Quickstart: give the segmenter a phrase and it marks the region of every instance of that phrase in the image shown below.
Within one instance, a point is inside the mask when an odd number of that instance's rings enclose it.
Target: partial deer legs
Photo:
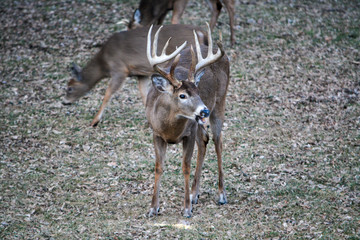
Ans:
[[[145,76],[140,76],[142,77],[138,77],[138,86],[142,99],[144,106],[146,106],[146,100],[148,92],[150,88],[151,81],[150,81],[149,77]]]
[[[225,6],[227,9],[229,17],[230,28],[231,38],[231,45],[233,46],[235,43],[236,42],[234,30],[235,18],[235,2],[234,0],[230,0],[228,1],[223,1]]]
[[[213,114],[210,118],[211,126],[211,130],[212,130],[215,149],[217,155],[218,169],[218,184],[219,198],[218,203],[222,205],[227,203],[226,193],[225,193],[223,176],[222,159],[222,137],[221,133],[223,121],[216,117],[216,111],[215,111],[211,114]]]
[[[98,123],[99,123],[101,119],[105,109],[113,94],[122,86],[125,79],[125,76],[121,74],[114,74],[112,77],[112,78],[106,91],[105,96],[103,100],[102,104],[98,112],[94,118],[91,124],[92,127],[96,127]]]
[[[209,140],[209,137],[206,131],[203,126],[199,126],[197,132],[197,136],[196,141],[198,148],[197,161],[196,168],[194,176],[190,198],[190,199],[193,204],[197,204],[199,196],[199,190],[201,173],[206,151],[206,147]]]
[[[188,0],[183,0],[185,1],[175,1],[174,3],[173,10],[174,8],[173,13],[171,21],[172,24],[178,24],[180,23],[180,19],[187,5]]]
[[[193,138],[185,137],[183,140],[183,159],[182,168],[184,176],[185,182],[185,189],[184,212],[183,216],[186,217],[191,217],[192,215],[192,204],[190,198],[190,180],[191,164],[191,160],[194,148],[195,143],[195,139]]]
[[[151,206],[148,216],[151,217],[158,214],[159,210],[159,197],[161,177],[163,173],[163,163],[165,158],[166,152],[167,144],[161,137],[157,136],[154,135],[153,138],[155,150],[156,159],[155,166],[155,179],[154,190],[152,199]]]
[[[234,22],[235,8],[235,1],[233,0],[225,0],[227,1],[223,1],[223,3],[228,11],[230,28],[231,36],[231,45],[235,44]],[[208,4],[212,12],[211,16],[210,25],[211,30],[213,30],[215,26],[221,11],[222,7],[222,3],[218,0],[219,1],[211,0],[207,0]]]

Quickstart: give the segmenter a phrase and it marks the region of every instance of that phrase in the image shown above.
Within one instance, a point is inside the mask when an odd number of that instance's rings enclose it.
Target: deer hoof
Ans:
[[[62,101],[62,104],[65,105],[71,105],[73,103],[70,102]]]
[[[190,200],[192,204],[197,204],[198,203],[199,195],[197,194],[190,194]]]
[[[192,216],[192,210],[190,209],[185,209],[184,212],[183,216],[187,218],[193,217]]]
[[[154,217],[154,216],[159,214],[159,208],[155,209],[157,208],[151,208],[148,214],[148,217]]]
[[[97,127],[97,126],[100,121],[98,120],[96,120],[94,119],[91,124],[91,127],[95,127],[93,128]]]
[[[223,193],[219,195],[219,199],[218,203],[219,205],[223,205],[227,203],[227,201],[225,193]]]

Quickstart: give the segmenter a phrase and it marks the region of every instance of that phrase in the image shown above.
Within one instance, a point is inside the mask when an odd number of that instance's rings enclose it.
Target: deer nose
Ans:
[[[204,109],[200,111],[200,116],[203,118],[209,117],[210,113],[209,109],[205,108]]]

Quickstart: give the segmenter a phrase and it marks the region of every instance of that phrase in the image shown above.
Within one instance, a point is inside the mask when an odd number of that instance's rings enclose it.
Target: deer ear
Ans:
[[[77,65],[74,63],[72,63],[72,65],[71,70],[74,75],[78,81],[81,81],[81,68]]]
[[[135,23],[140,24],[141,20],[141,14],[139,9],[136,9],[134,13],[133,18]]]
[[[153,85],[158,91],[166,93],[172,93],[173,91],[173,87],[167,79],[159,75],[154,75],[150,78],[152,78],[152,81]]]
[[[205,71],[205,69],[203,69],[195,75],[195,84],[197,87],[199,83],[201,79],[201,78],[203,75]]]

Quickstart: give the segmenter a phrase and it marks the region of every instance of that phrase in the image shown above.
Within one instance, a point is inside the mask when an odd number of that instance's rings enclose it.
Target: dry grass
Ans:
[[[141,239],[145,238],[184,239],[360,239],[360,168],[359,164],[360,144],[360,64],[360,5],[358,1],[238,1],[236,8],[237,45],[232,49],[228,45],[229,31],[227,14],[222,13],[219,24],[231,62],[231,83],[228,95],[226,121],[224,132],[224,164],[229,205],[221,206],[215,204],[217,184],[216,157],[211,143],[208,150],[202,178],[200,203],[194,207],[194,217],[185,220],[181,215],[183,196],[183,178],[181,170],[181,147],[175,146],[169,148],[161,195],[162,215],[149,219],[145,215],[150,205],[153,183],[154,156],[151,133],[147,126],[135,79],[131,79],[112,101],[101,124],[95,130],[88,127],[104,95],[106,81],[102,82],[88,95],[71,107],[63,107],[60,100],[69,77],[69,67],[72,60],[82,65],[98,50],[98,46],[114,32],[125,27],[117,22],[129,18],[138,1],[18,1],[2,0],[0,4],[0,55],[1,97],[0,126],[1,130],[0,239],[49,239],[80,238]],[[182,19],[184,23],[204,25],[203,19],[210,19],[203,1],[191,1]]]

